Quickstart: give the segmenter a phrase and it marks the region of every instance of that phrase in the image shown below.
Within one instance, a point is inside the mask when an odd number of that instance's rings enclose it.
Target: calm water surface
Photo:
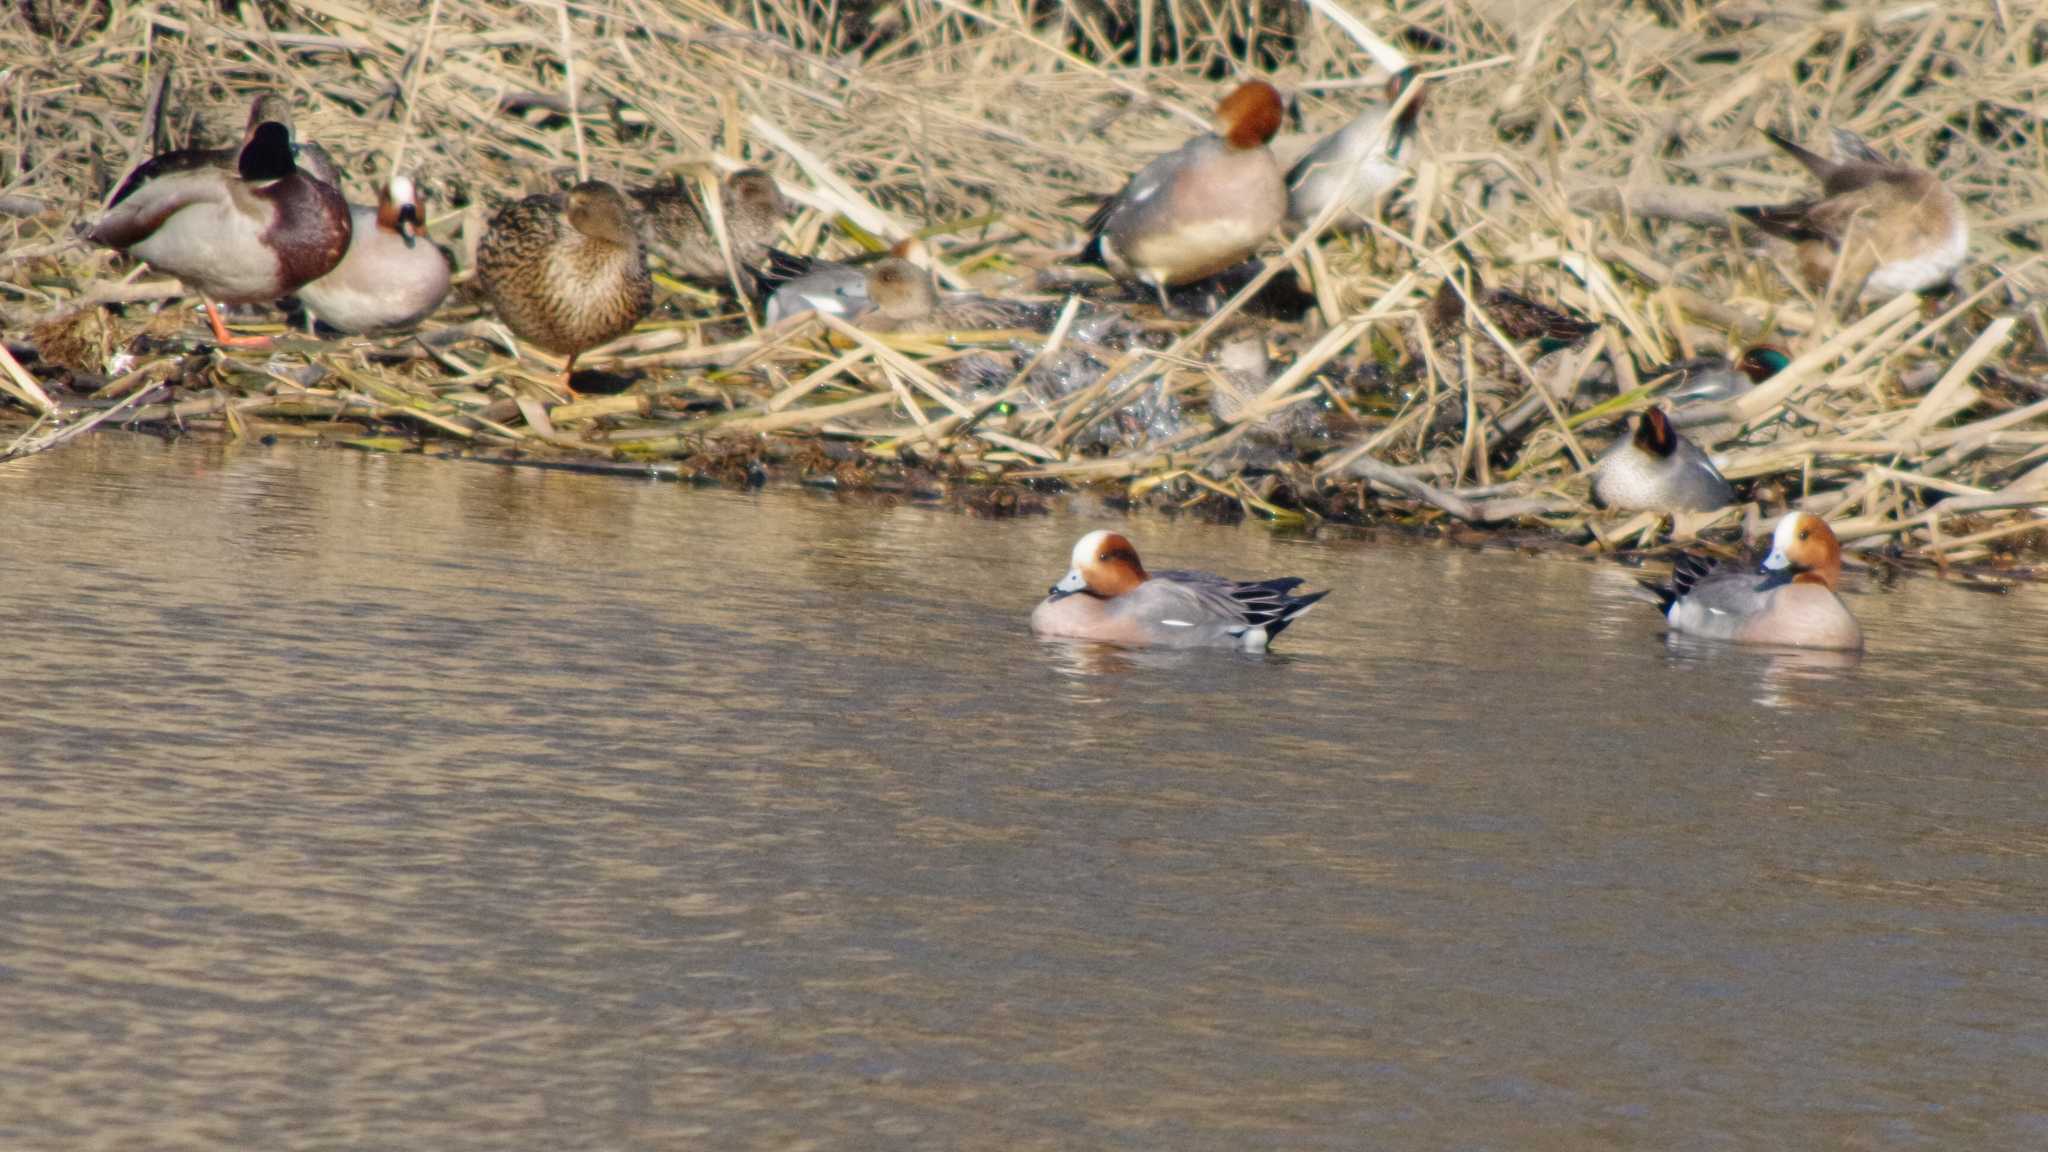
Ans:
[[[753,494],[286,447],[224,449],[107,435],[0,470],[0,1037],[0,1147],[552,1149],[2041,1149],[2048,1138],[2048,591],[1986,596],[1925,579],[1850,589],[1873,649],[1859,662],[1668,644],[1614,566],[1077,513],[1007,523],[788,492]],[[1305,577],[1336,592],[1269,657],[1124,654],[1032,640],[1023,624],[1080,531],[1122,522],[1154,565]]]

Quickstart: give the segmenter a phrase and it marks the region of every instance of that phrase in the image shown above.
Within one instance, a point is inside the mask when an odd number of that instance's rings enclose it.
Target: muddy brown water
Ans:
[[[1985,596],[1925,578],[1849,589],[1872,649],[1857,661],[1667,643],[1617,566],[1086,513],[1006,521],[783,491],[751,494],[291,447],[229,449],[107,434],[0,470],[0,1038],[0,1148],[1399,1149],[2044,1148],[2048,1124],[2048,590]],[[1123,526],[1153,565],[1303,577],[1336,591],[1268,656],[1126,654],[1032,639],[1024,620],[1084,529]]]

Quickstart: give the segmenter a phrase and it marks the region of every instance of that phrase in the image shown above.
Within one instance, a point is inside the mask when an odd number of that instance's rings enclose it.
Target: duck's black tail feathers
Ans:
[[[1668,583],[1659,583],[1648,580],[1638,581],[1638,585],[1652,596],[1661,614],[1667,614],[1674,603],[1684,596],[1704,578],[1719,567],[1719,562],[1711,557],[1685,552],[1676,559]]]
[[[1230,595],[1243,609],[1249,627],[1264,627],[1269,642],[1328,594],[1328,590],[1304,595],[1293,595],[1292,590],[1304,582],[1302,578],[1289,577],[1237,585]]]

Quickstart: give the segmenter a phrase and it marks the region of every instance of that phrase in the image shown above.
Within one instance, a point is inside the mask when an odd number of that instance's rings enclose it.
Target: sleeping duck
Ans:
[[[422,234],[418,190],[410,176],[396,172],[381,186],[376,206],[350,205],[354,239],[341,263],[324,276],[299,290],[300,301],[322,322],[347,334],[411,329],[432,314],[446,296],[450,285],[450,267],[446,254]]]

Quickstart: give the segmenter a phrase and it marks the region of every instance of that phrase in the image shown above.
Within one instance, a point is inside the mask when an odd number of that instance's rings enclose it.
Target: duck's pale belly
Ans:
[[[353,212],[354,241],[341,263],[332,272],[298,290],[300,299],[321,321],[344,332],[357,333],[412,327],[432,313],[447,294],[450,277],[447,261],[439,249],[421,237],[408,246],[402,238],[377,226],[374,210],[357,208]]]
[[[226,204],[200,203],[181,208],[145,239],[128,250],[160,272],[171,274],[214,301],[228,303],[258,303],[272,300],[298,286],[284,283],[282,265],[276,253],[264,243],[258,226]]]

